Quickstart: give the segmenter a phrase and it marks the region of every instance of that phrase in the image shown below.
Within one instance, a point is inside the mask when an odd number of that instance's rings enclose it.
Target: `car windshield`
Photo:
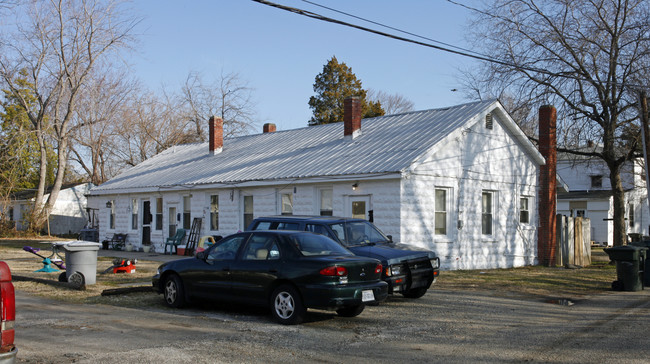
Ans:
[[[340,240],[344,245],[349,246],[382,243],[387,242],[388,238],[372,224],[366,221],[352,221],[348,222],[330,224],[331,229],[335,232]]]
[[[339,255],[353,255],[352,253],[328,237],[321,235],[309,233],[302,233],[300,234],[293,234],[288,237],[294,245],[300,251],[303,256],[316,256]]]

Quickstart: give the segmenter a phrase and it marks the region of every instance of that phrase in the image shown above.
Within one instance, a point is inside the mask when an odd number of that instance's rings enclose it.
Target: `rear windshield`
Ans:
[[[296,234],[288,236],[289,239],[294,246],[300,251],[303,256],[316,256],[339,255],[353,255],[352,253],[331,239],[322,235],[307,233],[300,234]]]

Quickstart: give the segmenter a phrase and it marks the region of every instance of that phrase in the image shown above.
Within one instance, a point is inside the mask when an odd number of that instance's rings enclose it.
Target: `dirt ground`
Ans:
[[[509,270],[442,272],[441,278],[425,296],[414,301],[396,295],[378,306],[369,306],[359,317],[339,318],[334,312],[310,310],[306,323],[295,326],[284,326],[273,323],[266,309],[205,302],[180,310],[166,308],[160,295],[150,292],[102,296],[103,290],[150,284],[150,280],[160,262],[139,260],[135,274],[97,274],[97,283],[82,291],[63,287],[26,281],[16,281],[16,341],[19,363],[265,363],[340,363],[344,362],[375,363],[379,361],[462,363],[466,362],[633,363],[646,360],[650,355],[646,340],[650,317],[650,290],[638,292],[611,292],[608,287],[616,271],[605,263],[584,269],[543,268],[537,267]],[[0,259],[7,261],[14,275],[55,280],[58,274],[33,273],[42,267],[41,259],[12,244],[0,244]],[[97,264],[99,273],[112,265],[112,259],[100,257]],[[571,298],[570,305],[559,304],[554,298]]]

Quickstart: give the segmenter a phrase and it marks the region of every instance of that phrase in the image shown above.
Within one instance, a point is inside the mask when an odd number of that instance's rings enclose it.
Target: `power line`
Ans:
[[[563,74],[557,74],[543,69],[517,65],[510,62],[503,61],[479,54],[473,54],[467,51],[456,50],[441,46],[399,36],[336,19],[305,10],[274,3],[264,0],[251,0],[261,4],[273,7],[293,13],[318,20],[341,25],[357,29],[390,38],[431,48],[450,53],[492,63],[527,71],[543,74],[550,76],[581,80],[581,79],[575,76]]]
[[[464,48],[447,43],[423,36],[378,22],[361,17],[329,7],[307,0],[302,0],[303,2],[326,9],[335,12],[357,19],[373,24],[389,29],[405,34],[436,43],[440,44],[444,46],[457,49],[464,52],[471,53],[481,56],[490,58],[489,56]],[[449,1],[453,3],[453,1]]]
[[[460,47],[442,42],[370,20],[307,0],[301,0],[304,2],[335,12],[399,32],[415,37],[427,40],[441,45],[432,44],[384,32],[339,20],[306,10],[279,4],[264,0],[251,0],[262,4],[318,20],[346,26],[393,39],[402,41],[470,58],[491,63],[510,67],[520,71],[527,71],[554,77],[577,80],[578,81],[589,82],[589,80],[566,72],[555,73],[541,68],[519,65],[511,62],[499,60],[489,56]],[[450,3],[478,13],[489,15],[488,13],[453,0],[446,0]],[[642,89],[646,86],[634,85],[627,86],[634,89]],[[608,81],[609,84],[618,85],[617,81]]]

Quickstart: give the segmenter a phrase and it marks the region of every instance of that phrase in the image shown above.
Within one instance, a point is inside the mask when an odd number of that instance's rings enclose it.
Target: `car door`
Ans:
[[[267,288],[279,277],[282,255],[280,250],[279,237],[272,233],[254,232],[251,235],[243,249],[239,259],[234,262],[231,269],[232,275],[232,292],[235,297],[244,301],[263,305],[267,303],[268,295]]]
[[[232,298],[232,274],[233,264],[237,259],[240,249],[244,245],[250,234],[248,233],[242,233],[221,240],[206,252],[204,263],[201,268],[196,270],[189,281],[193,282],[191,289],[192,295],[211,299],[228,298]]]

